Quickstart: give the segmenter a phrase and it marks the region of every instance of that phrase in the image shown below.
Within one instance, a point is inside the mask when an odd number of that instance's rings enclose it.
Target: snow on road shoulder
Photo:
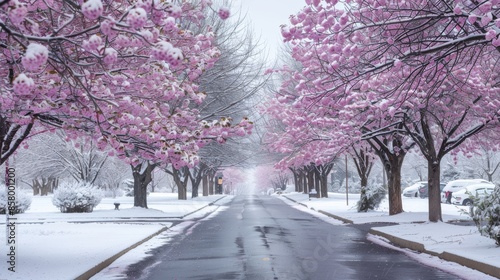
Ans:
[[[446,251],[447,252],[461,256],[497,267],[500,267],[500,254],[499,247],[495,245],[493,240],[480,235],[476,226],[459,226],[440,222],[436,223],[428,223],[419,224],[401,224],[396,226],[380,227],[374,229],[381,232],[407,240],[422,244],[426,250],[440,254]]]
[[[370,242],[389,248],[393,250],[400,251],[404,253],[411,258],[425,265],[439,269],[458,276],[465,280],[475,280],[479,279],[484,280],[494,280],[499,278],[497,278],[469,268],[453,262],[450,262],[428,254],[420,253],[391,245],[389,241],[382,237],[369,234],[367,238]]]
[[[13,274],[5,269],[0,270],[0,279],[18,279],[22,280],[29,279],[44,279],[59,280],[74,279],[94,266],[118,253],[135,243],[171,224],[138,224],[69,223],[62,222],[60,223],[28,224],[18,224],[16,235],[16,270]],[[0,244],[6,244],[5,235],[0,234]],[[7,262],[6,255],[2,254],[0,261],[3,264]]]

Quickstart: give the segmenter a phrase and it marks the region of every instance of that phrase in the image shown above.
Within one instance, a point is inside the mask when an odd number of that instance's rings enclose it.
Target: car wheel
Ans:
[[[418,193],[416,192],[414,196],[414,197],[418,197]]]
[[[472,206],[473,203],[472,202],[470,199],[467,199],[463,201],[463,205],[466,206]]]

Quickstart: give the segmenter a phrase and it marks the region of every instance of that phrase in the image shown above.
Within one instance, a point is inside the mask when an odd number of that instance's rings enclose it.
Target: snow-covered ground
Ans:
[[[181,201],[177,200],[176,194],[164,194],[152,193],[148,198],[149,209],[134,208],[132,198],[104,199],[92,213],[78,214],[62,214],[52,205],[50,197],[34,197],[31,207],[26,213],[17,215],[16,233],[15,274],[7,270],[6,237],[4,233],[0,234],[1,254],[0,279],[19,279],[60,280],[73,279],[100,264],[122,252],[122,256],[98,273],[91,279],[120,279],[127,266],[147,257],[149,249],[168,243],[171,237],[197,226],[189,218],[202,217],[211,212],[205,219],[209,219],[227,207],[207,206],[212,202],[222,198],[216,205],[230,201],[233,197],[211,196]],[[309,207],[305,207],[280,196],[279,197],[295,208],[306,211],[331,223],[342,224],[316,211],[322,210],[357,223],[374,222],[393,222],[401,224],[394,226],[376,228],[379,231],[424,244],[428,250],[451,252],[474,258],[500,268],[500,248],[496,247],[493,240],[480,236],[475,227],[456,226],[445,223],[427,223],[427,200],[416,198],[403,198],[404,213],[393,216],[387,215],[388,205],[385,201],[379,210],[366,213],[357,213],[354,207],[359,196],[350,194],[347,206],[345,194],[332,194],[326,199],[309,199],[307,195],[295,193],[285,195]],[[461,276],[465,279],[498,279],[453,263],[447,262],[426,254],[416,254],[409,250],[403,251],[424,263],[445,269]],[[466,208],[443,204],[443,219],[447,221],[468,218],[459,211]],[[162,232],[126,253],[122,251],[160,231]],[[388,246],[387,240],[376,236],[369,236],[370,240]],[[120,202],[120,211],[114,210],[114,202]],[[0,216],[0,228],[5,226],[4,216]],[[173,222],[181,222],[170,228]]]
[[[7,279],[19,279],[60,280],[74,279],[100,263],[118,254],[127,248],[163,230],[172,235],[172,230],[165,230],[172,225],[172,221],[183,221],[182,216],[189,215],[185,218],[201,217],[214,210],[217,206],[207,206],[213,202],[222,198],[221,204],[229,199],[219,195],[189,199],[185,201],[177,200],[177,194],[153,193],[148,196],[148,209],[133,207],[133,197],[121,197],[116,199],[104,198],[92,213],[62,213],[51,203],[51,197],[34,197],[30,208],[26,213],[15,215],[15,253],[15,263],[9,264],[10,245],[6,246],[7,240],[5,215],[0,215],[0,226],[2,230],[0,234],[1,253],[0,260],[0,280]],[[115,210],[114,202],[120,202],[119,211]],[[8,271],[15,264],[14,272]]]

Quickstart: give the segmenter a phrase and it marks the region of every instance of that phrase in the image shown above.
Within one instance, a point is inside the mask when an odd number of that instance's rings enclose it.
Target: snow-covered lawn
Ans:
[[[434,223],[428,222],[428,200],[417,198],[403,198],[403,207],[404,213],[392,216],[388,216],[388,201],[384,200],[379,209],[365,213],[357,213],[356,208],[356,203],[359,199],[359,195],[348,194],[348,199],[345,194],[329,193],[329,198],[315,198],[309,199],[308,195],[297,193],[290,193],[282,195],[282,199],[297,209],[314,213],[323,211],[351,221],[355,224],[382,222],[389,222],[398,223],[398,225],[385,227],[377,227],[373,229],[378,232],[422,244],[427,251],[434,254],[441,254],[445,252],[490,265],[494,268],[496,275],[500,275],[500,247],[496,246],[494,240],[484,237],[479,234],[476,226],[453,225],[445,222],[460,220],[470,220],[467,214],[461,212],[469,207],[446,204],[441,204],[442,210],[443,222]],[[445,269],[467,279],[499,279],[440,260],[436,257],[425,254],[413,254],[419,261]],[[389,243],[387,239],[372,235],[369,240],[385,245]],[[326,218],[323,214],[317,215],[326,221],[339,223],[331,218]],[[287,197],[304,205],[299,205],[283,197]],[[404,251],[411,255],[410,250]]]
[[[148,209],[133,207],[133,197],[121,197],[116,199],[104,198],[92,213],[62,213],[51,203],[51,197],[34,197],[30,208],[26,213],[15,215],[15,261],[12,265],[8,263],[10,247],[6,246],[5,215],[0,216],[0,226],[2,230],[0,235],[1,253],[0,279],[19,279],[60,280],[74,279],[95,266],[154,234],[171,226],[171,222],[160,221],[165,219],[182,221],[182,217],[191,213],[188,217],[203,216],[216,207],[206,207],[211,203],[223,197],[219,195],[190,199],[183,201],[177,200],[177,194],[152,193],[148,198]],[[120,202],[119,211],[115,209],[114,202]],[[14,272],[8,271],[15,264]]]

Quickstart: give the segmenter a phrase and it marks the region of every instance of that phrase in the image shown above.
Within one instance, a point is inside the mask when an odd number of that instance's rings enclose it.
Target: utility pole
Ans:
[[[345,156],[345,166],[346,182],[346,205],[349,205],[348,198],[348,169],[347,154]]]

